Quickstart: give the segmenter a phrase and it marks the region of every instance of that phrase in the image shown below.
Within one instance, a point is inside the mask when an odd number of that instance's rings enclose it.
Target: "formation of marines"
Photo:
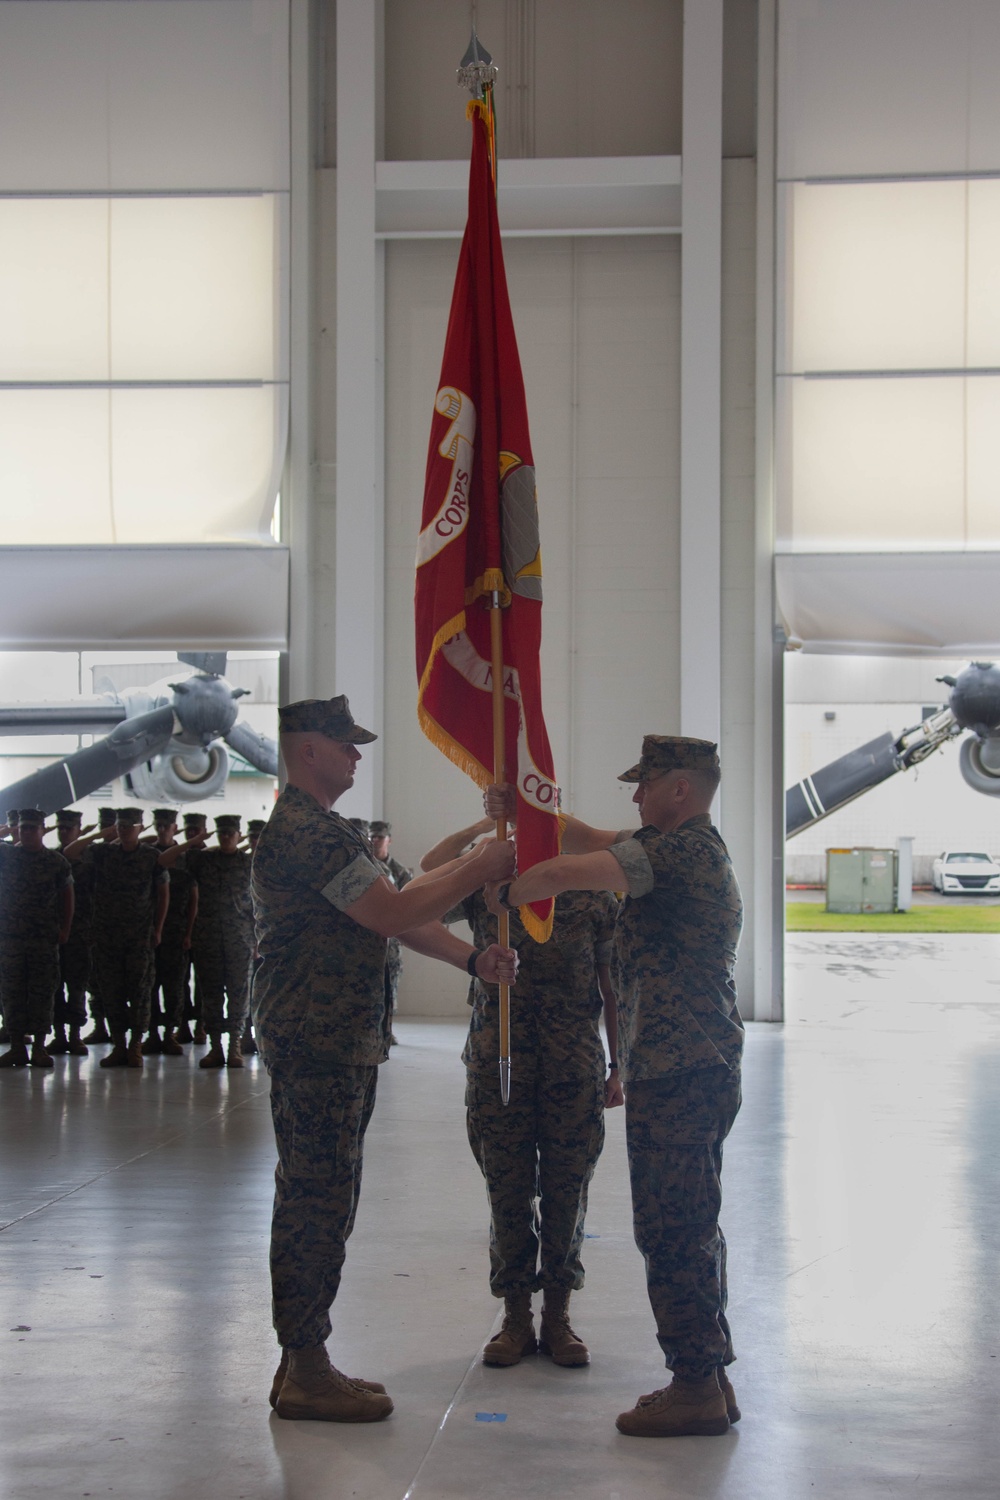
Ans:
[[[251,851],[264,820],[250,820],[246,849],[241,847],[240,817],[226,813],[214,819],[218,848],[207,848],[208,820],[202,812],[184,814],[184,838],[178,841],[178,812],[163,807],[152,812],[153,833],[144,836],[144,815],[140,808],[100,808],[97,825],[84,829],[78,809],[62,809],[54,816],[58,850],[45,847],[46,820],[36,809],[10,809],[0,840],[0,1003],[9,1050],[0,1056],[0,1068],[52,1067],[56,1055],[86,1056],[92,1044],[112,1045],[100,1067],[142,1070],[144,1057],[155,1054],[183,1056],[185,1043],[211,1041],[201,1067],[243,1067],[243,1049],[254,1050],[248,1031],[249,987],[254,948],[250,884]],[[92,1030],[85,1037],[89,999]]]
[[[490,1218],[490,1288],[505,1304],[501,1326],[482,1351],[484,1364],[507,1367],[538,1351],[566,1368],[587,1364],[590,1351],[569,1323],[569,1295],[583,1286],[582,1252],[588,1189],[604,1140],[604,1110],[624,1103],[635,1239],[644,1259],[656,1337],[674,1379],[617,1418],[620,1433],[652,1437],[722,1434],[741,1417],[726,1369],[735,1357],[726,1312],[726,1243],[718,1222],[723,1144],[739,1109],[743,1033],[733,977],[743,914],[739,887],[709,809],[720,780],[716,747],[703,740],[647,735],[639,762],[618,779],[635,784],[641,828],[605,831],[563,816],[563,854],[516,876],[512,843],[478,837],[517,812],[513,787],[490,787],[483,821],[447,837],[423,858],[417,879],[390,855],[391,825],[341,818],[334,809],[373,734],[355,723],[345,697],[292,704],[279,711],[282,756],[289,776],[268,824],[251,825],[250,850],[242,848],[238,817],[216,818],[217,848],[207,849],[204,815],[188,814],[181,842],[173,809],[157,809],[147,842],[140,809],[101,810],[99,827],[86,830],[72,808],[56,814],[57,850],[44,847],[45,818],[33,808],[9,813],[0,840],[0,995],[10,1047],[0,1067],[51,1067],[53,1053],[83,1054],[98,1039],[113,1044],[100,1066],[139,1068],[150,1053],[181,1054],[191,1036],[211,1043],[201,1067],[243,1067],[243,1051],[258,1047],[269,1075],[278,1160],[270,1258],[274,1325],[282,1352],[269,1399],[279,1418],[347,1422],[380,1421],[394,1409],[382,1383],[347,1376],[332,1364],[325,1346],[360,1191],[365,1133],[374,1108],[379,1066],[388,1056],[403,946],[457,967],[469,974],[470,1028],[464,1052],[468,1140],[486,1181]],[[498,1098],[498,985],[516,983],[521,1002],[512,1042],[518,1088],[507,1107]],[[520,905],[555,897],[553,935],[535,944],[517,919]],[[509,912],[512,948],[492,942],[493,916]],[[452,934],[449,924],[466,921],[472,944]],[[537,1338],[530,1298],[543,1297]],[[94,1031],[82,1038],[89,992]]]

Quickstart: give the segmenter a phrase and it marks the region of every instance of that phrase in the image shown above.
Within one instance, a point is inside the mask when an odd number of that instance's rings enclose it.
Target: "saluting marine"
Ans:
[[[198,890],[186,862],[188,845],[177,842],[177,812],[161,808],[152,813],[157,838],[152,846],[160,856],[171,850],[172,858],[169,864],[170,900],[160,942],[155,950],[151,988],[150,1030],[143,1046],[144,1055],[183,1055],[183,1048],[176,1036],[183,1019],[187,974],[193,929],[198,909]]]
[[[52,1022],[54,994],[59,978],[59,945],[68,938],[73,914],[73,879],[69,862],[58,852],[44,847],[45,815],[34,809],[21,809],[19,814],[20,844],[0,844],[0,976],[11,1049],[0,1058],[0,1068],[28,1066],[51,1068],[54,1063],[44,1044]],[[30,1056],[24,1038],[31,1036],[33,1043]]]
[[[218,849],[197,849],[188,856],[188,869],[198,891],[198,915],[194,930],[193,944],[202,1008],[202,1022],[210,1040],[210,1050],[198,1065],[202,1068],[243,1067],[242,1036],[249,1006],[248,981],[254,942],[253,915],[250,887],[252,856],[240,848],[240,816],[225,813],[215,818]],[[223,1052],[222,1035],[228,1029],[228,1050]]]
[[[68,1054],[79,1056],[88,1055],[88,1046],[81,1038],[81,1031],[87,1021],[87,991],[90,980],[90,961],[93,881],[93,870],[78,859],[71,862],[74,885],[74,912],[69,936],[59,949],[60,975],[56,990],[53,1020],[55,1034],[47,1049],[54,1055]],[[56,830],[61,851],[80,838],[82,830],[82,813],[73,809],[62,809],[56,813]]]
[[[112,1039],[107,1028],[105,1012],[99,993],[99,983],[92,959],[93,938],[91,921],[91,946],[89,983],[90,1001],[90,1012],[93,1023],[90,1033],[82,1039],[85,1044],[106,1044]],[[117,811],[111,807],[98,807],[97,837],[108,844],[117,842]],[[90,843],[89,839],[82,843],[78,839],[66,847],[70,852],[66,855],[76,871],[83,875],[84,871],[79,866],[79,857]],[[85,867],[86,877],[92,889],[93,879],[93,865]],[[92,892],[91,888],[91,912],[92,908]]]
[[[86,835],[66,848],[70,858],[83,846],[82,861],[93,868],[94,882],[92,963],[96,982],[111,1034],[113,1049],[99,1064],[105,1068],[125,1067],[143,1069],[142,1038],[148,1027],[153,951],[161,936],[169,902],[169,877],[155,849],[139,843],[143,825],[141,808],[126,807],[116,810],[116,843],[94,842],[102,837],[101,833]]]

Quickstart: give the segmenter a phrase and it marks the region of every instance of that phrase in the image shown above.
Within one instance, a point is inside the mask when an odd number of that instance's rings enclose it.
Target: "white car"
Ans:
[[[947,851],[934,860],[932,871],[932,884],[934,889],[944,893],[1000,893],[1000,866],[994,858],[985,852]]]

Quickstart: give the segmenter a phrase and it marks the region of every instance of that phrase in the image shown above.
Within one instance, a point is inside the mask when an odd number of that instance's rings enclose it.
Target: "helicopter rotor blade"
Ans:
[[[234,751],[259,770],[268,775],[278,776],[278,749],[276,741],[254,729],[244,721],[237,721],[224,737],[225,741]]]
[[[175,719],[173,708],[168,706],[123,721],[106,738],[1,790],[0,809],[16,807],[36,807],[47,815],[86,796],[164,750],[174,733]]]

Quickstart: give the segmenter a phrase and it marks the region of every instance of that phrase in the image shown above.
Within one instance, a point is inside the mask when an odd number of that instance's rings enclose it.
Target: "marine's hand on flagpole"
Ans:
[[[475,847],[469,864],[475,865],[483,885],[493,882],[501,882],[512,877],[515,869],[515,847],[511,840],[486,840]]]
[[[494,985],[501,984],[509,986],[515,985],[519,961],[518,955],[515,949],[494,944],[480,953],[475,966],[477,977],[485,983]]]
[[[486,815],[494,821],[502,818],[511,823],[516,819],[516,788],[510,783],[488,785],[483,795],[484,808]]]
[[[509,914],[509,908],[504,908],[500,902],[498,892],[503,881],[489,881],[483,888],[484,900],[489,911],[498,918],[505,914]]]

